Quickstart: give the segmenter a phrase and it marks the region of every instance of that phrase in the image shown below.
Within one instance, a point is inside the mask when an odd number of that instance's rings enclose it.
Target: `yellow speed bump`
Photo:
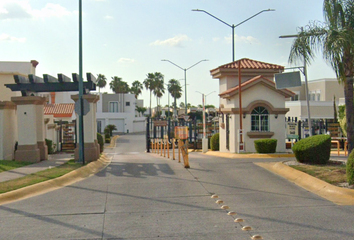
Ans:
[[[225,202],[222,200],[217,200],[216,202],[217,204],[221,204]]]
[[[237,218],[233,221],[236,222],[243,222],[245,221],[241,218]]]
[[[221,209],[229,209],[229,206],[225,205],[221,206]]]
[[[210,197],[212,198],[218,198],[218,195],[215,195],[215,194]]]
[[[249,231],[253,229],[249,226],[244,226],[242,229],[242,230],[247,231]]]
[[[233,211],[231,211],[226,214],[228,215],[237,215],[237,213]]]
[[[254,235],[250,238],[253,240],[263,239],[263,237],[259,235]]]

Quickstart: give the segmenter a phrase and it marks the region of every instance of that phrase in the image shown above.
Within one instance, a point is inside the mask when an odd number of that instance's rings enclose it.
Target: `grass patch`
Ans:
[[[313,165],[307,164],[299,165],[295,165],[289,166],[295,169],[306,173],[317,178],[333,185],[334,185],[338,186],[339,184],[347,182],[346,173],[346,165],[342,164],[329,162],[328,164],[320,165]]]
[[[11,191],[18,189],[38,183],[57,178],[58,177],[62,176],[72,171],[81,167],[82,167],[82,163],[76,163],[74,159],[70,160],[64,164],[57,167],[52,168],[28,175],[24,177],[0,183],[0,193],[3,193]]]
[[[0,173],[4,171],[7,171],[17,168],[32,164],[33,163],[27,162],[22,162],[10,160],[0,160]]]

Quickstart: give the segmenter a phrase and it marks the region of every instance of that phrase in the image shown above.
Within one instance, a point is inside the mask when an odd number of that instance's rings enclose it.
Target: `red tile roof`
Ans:
[[[284,66],[277,65],[254,60],[246,58],[244,58],[239,60],[220,66],[214,70],[222,68],[225,69],[238,69],[238,65],[240,61],[240,65],[241,69],[267,69],[280,70],[284,70]]]
[[[69,103],[63,104],[63,103],[61,104],[48,104],[44,105],[44,115],[52,115],[55,117],[71,117],[74,112],[74,103]]]
[[[274,81],[270,80],[269,79],[264,77],[261,75],[260,75],[246,81],[242,83],[241,84],[241,90],[243,90],[256,83],[261,81],[265,83],[269,86],[270,86],[275,90],[282,94],[286,97],[290,97],[296,94],[287,89],[277,89],[276,90]],[[223,98],[227,98],[232,96],[238,93],[239,87],[238,85],[225,91],[219,94],[219,96]]]

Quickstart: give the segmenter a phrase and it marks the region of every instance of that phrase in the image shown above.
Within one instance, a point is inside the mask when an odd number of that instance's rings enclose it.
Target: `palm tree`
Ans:
[[[136,100],[138,97],[142,92],[143,87],[142,83],[141,83],[137,80],[132,83],[132,87],[130,88],[130,92],[135,95]]]
[[[155,72],[154,77],[155,75],[154,88],[153,92],[156,97],[157,101],[157,112],[159,115],[159,101],[161,97],[162,97],[165,92],[164,81],[164,77],[161,73],[157,72]]]
[[[349,154],[353,150],[354,144],[354,138],[353,91],[354,59],[354,0],[324,0],[323,9],[325,22],[312,22],[299,32],[299,36],[295,40],[292,46],[289,58],[290,63],[296,62],[296,60],[305,59],[305,63],[309,63],[313,60],[316,51],[321,49],[324,58],[331,66],[335,72],[339,82],[344,84],[344,90],[346,110],[348,150]]]
[[[150,118],[151,116],[151,98],[152,92],[154,88],[155,78],[154,79],[154,75],[153,73],[149,73],[148,72],[147,77],[143,82],[144,85],[147,91],[148,89],[150,92],[150,108],[149,113],[150,111]]]
[[[101,74],[98,74],[97,76],[97,80],[96,84],[99,89],[99,93],[100,91],[100,89],[105,87],[107,83],[105,75]]]
[[[176,106],[177,108],[177,99],[179,99],[182,95],[182,87],[180,85],[179,81],[174,79],[170,79],[168,84],[169,86],[168,90],[171,95],[174,99],[174,115],[177,115]]]
[[[122,78],[115,76],[111,78],[113,79],[112,80],[109,84],[112,91],[116,93],[128,93],[130,90],[128,83],[122,80]]]

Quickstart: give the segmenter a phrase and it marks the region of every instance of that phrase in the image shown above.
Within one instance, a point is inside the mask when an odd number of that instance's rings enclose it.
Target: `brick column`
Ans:
[[[47,147],[44,140],[44,119],[43,108],[46,101],[46,97],[30,96],[24,97],[12,97],[10,101],[14,102],[17,106],[18,134],[18,147],[15,153],[15,160],[22,161],[33,162],[37,162],[48,159],[48,152]]]
[[[98,159],[100,154],[100,150],[99,145],[97,141],[97,135],[96,108],[96,104],[99,99],[99,95],[93,95],[89,94],[87,95],[83,95],[83,99],[87,100],[89,102],[90,110],[84,117],[84,150],[85,162],[90,162],[94,161]],[[79,138],[77,138],[77,145],[75,151],[75,160],[79,160]],[[79,95],[72,95],[71,97],[76,103],[79,99]],[[76,114],[77,119],[76,123],[78,130],[79,118],[77,114]]]

